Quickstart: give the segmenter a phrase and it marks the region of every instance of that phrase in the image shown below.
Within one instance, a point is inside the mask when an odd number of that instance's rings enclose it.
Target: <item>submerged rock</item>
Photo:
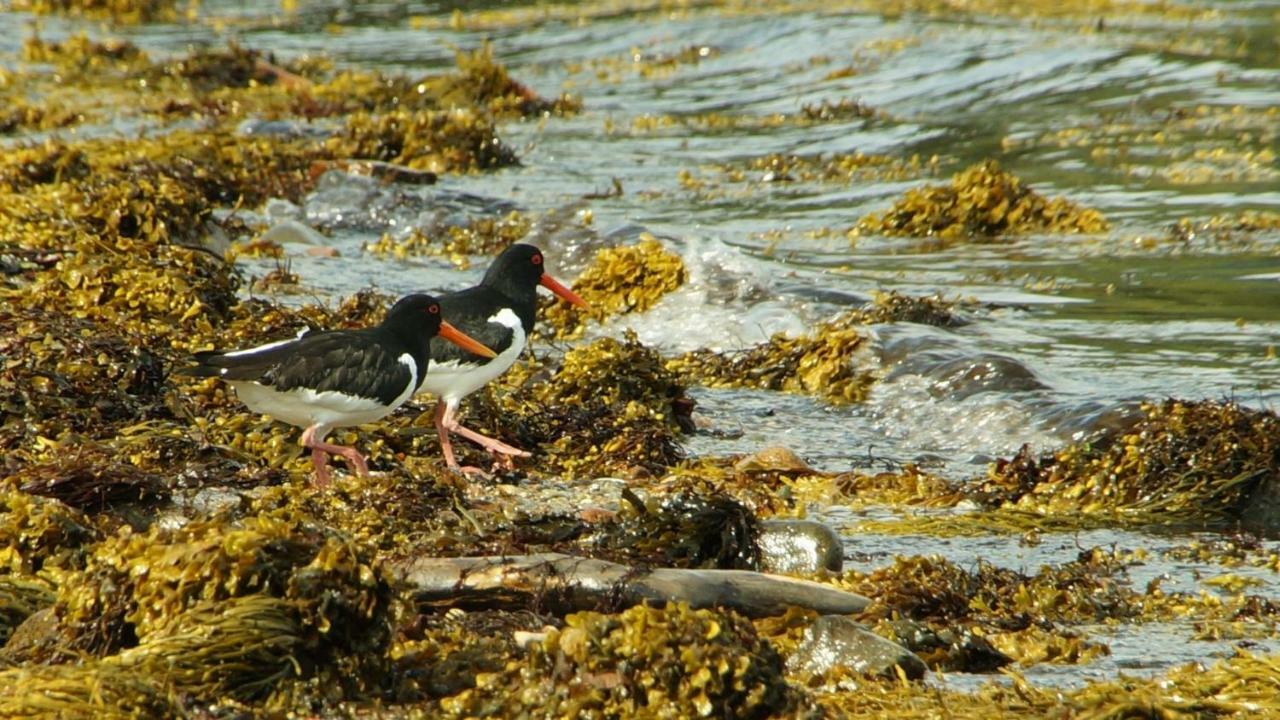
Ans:
[[[894,678],[899,669],[910,679],[921,679],[928,668],[921,659],[905,648],[872,632],[859,623],[844,617],[828,615],[820,618],[805,631],[804,640],[786,662],[789,672],[822,675],[837,669],[843,669],[861,674]]]

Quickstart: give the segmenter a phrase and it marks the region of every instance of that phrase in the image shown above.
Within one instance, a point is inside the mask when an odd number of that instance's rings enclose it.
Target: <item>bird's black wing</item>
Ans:
[[[514,337],[513,329],[489,320],[506,305],[502,296],[482,286],[476,286],[440,298],[442,318],[463,332],[499,354],[509,349]],[[444,363],[453,362],[466,363],[484,363],[484,358],[439,337],[434,337],[430,343],[431,362]]]
[[[378,342],[368,330],[339,330],[323,332],[313,332],[295,340],[247,353],[204,352],[196,354],[197,368],[190,374],[221,377],[226,380],[254,381],[284,391],[305,387],[317,391],[335,391],[350,395],[377,399],[388,405],[400,395],[411,378],[411,370],[399,360],[404,351]],[[419,383],[424,375],[419,368]]]

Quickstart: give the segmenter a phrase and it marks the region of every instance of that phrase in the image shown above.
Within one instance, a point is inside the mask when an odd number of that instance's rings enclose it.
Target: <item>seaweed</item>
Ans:
[[[836,405],[865,400],[876,377],[871,370],[862,368],[860,359],[867,354],[867,337],[855,327],[861,324],[862,317],[853,311],[816,326],[810,334],[797,339],[778,332],[766,342],[744,350],[721,353],[704,349],[693,351],[669,360],[666,366],[686,380],[718,387],[751,387],[817,396]]]
[[[554,336],[561,339],[580,337],[585,329],[587,318],[595,318],[598,322],[615,315],[644,312],[658,302],[663,296],[680,287],[687,279],[687,272],[680,256],[665,249],[657,239],[645,233],[637,245],[604,249],[596,253],[591,264],[572,283],[575,292],[591,305],[586,309],[562,303],[546,303],[541,314],[547,326],[554,328]]]
[[[758,543],[761,528],[754,512],[739,502],[725,495],[702,496],[684,492],[642,503],[635,501],[623,507],[629,509],[617,521],[601,524],[585,541],[591,549],[591,555],[626,564],[641,564],[662,567],[710,568],[760,570],[761,553]]]
[[[1233,402],[1169,400],[1143,405],[1143,417],[1130,429],[1071,445],[1035,460],[1025,447],[1016,457],[993,464],[985,481],[974,486],[973,497],[1004,507],[1049,514],[1121,514],[1134,520],[1165,523],[1225,524],[1245,517],[1256,494],[1266,485],[1280,482],[1280,420],[1274,412],[1247,408]]]
[[[622,340],[605,338],[569,350],[553,373],[537,382],[529,382],[537,370],[532,365],[518,366],[499,384],[491,384],[472,400],[476,428],[519,446],[537,448],[539,468],[577,478],[581,473],[636,472],[660,474],[684,457],[676,437],[682,428],[692,428],[690,414],[694,406],[678,378],[664,367],[661,356],[628,331]]]
[[[99,539],[99,530],[91,519],[83,513],[60,502],[35,496],[13,489],[4,489],[0,494],[0,574],[16,576],[32,576],[46,569],[57,568],[71,570],[83,567],[88,553],[88,546]]]
[[[567,615],[564,629],[553,629],[522,658],[507,663],[501,670],[476,676],[475,687],[439,700],[437,717],[464,717],[490,714],[514,717],[529,712],[545,716],[708,717],[762,718],[799,712],[803,696],[784,679],[782,658],[768,642],[760,639],[750,622],[732,613],[690,609],[683,603],[661,607],[637,606],[616,615],[586,612]]]
[[[325,142],[326,149],[333,157],[365,159],[391,162],[414,169],[438,172],[469,172],[520,164],[517,155],[497,137],[493,119],[466,107],[451,110],[391,111],[377,115],[357,112],[348,118],[343,133]]]
[[[908,190],[886,213],[866,215],[858,223],[853,233],[921,237],[938,237],[945,241],[975,240],[1033,233],[1077,233],[1094,234],[1106,231],[1110,226],[1098,211],[1078,206],[1062,197],[1046,198],[1023,184],[1020,179],[1004,170],[995,161],[990,160],[970,167],[954,175],[950,186],[930,186]]]

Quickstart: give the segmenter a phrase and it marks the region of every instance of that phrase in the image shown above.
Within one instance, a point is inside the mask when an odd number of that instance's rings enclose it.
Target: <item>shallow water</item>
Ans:
[[[744,452],[781,442],[823,469],[875,468],[913,460],[957,478],[979,475],[987,462],[1027,444],[1048,449],[1128,414],[1141,399],[1232,397],[1251,406],[1274,408],[1280,400],[1280,360],[1267,350],[1280,344],[1280,232],[1225,243],[1209,234],[1166,240],[1171,224],[1244,210],[1280,207],[1280,170],[1275,159],[1280,101],[1280,1],[1198,3],[1218,14],[1205,22],[1145,15],[1129,18],[1062,17],[1034,20],[1005,15],[907,13],[885,17],[854,2],[764,13],[745,11],[620,12],[583,23],[560,21],[472,30],[433,29],[453,3],[306,3],[304,11],[278,15],[243,3],[202,2],[202,12],[227,18],[216,32],[209,23],[114,30],[158,55],[230,39],[286,57],[321,53],[352,65],[421,74],[452,65],[453,47],[473,48],[486,37],[515,76],[547,96],[566,90],[583,98],[584,111],[577,117],[506,123],[499,133],[520,155],[523,166],[485,175],[445,178],[433,188],[378,187],[336,174],[302,207],[273,206],[267,216],[299,220],[321,230],[342,257],[321,259],[293,251],[292,266],[309,290],[297,301],[338,297],[375,283],[385,291],[461,287],[475,281],[481,268],[459,271],[434,258],[399,261],[361,254],[362,244],[418,224],[503,214],[512,207],[554,217],[536,232],[558,274],[571,279],[593,249],[653,233],[684,257],[694,281],[643,316],[622,318],[594,332],[615,335],[627,328],[666,350],[743,347],[779,331],[796,332],[886,289],[976,299],[968,326],[946,329],[901,324],[873,328],[887,377],[863,406],[834,408],[813,399],[758,391],[696,390],[709,429],[687,443],[693,454]],[[1036,237],[944,247],[921,241],[805,237],[805,231],[844,230],[921,181],[943,182],[954,170],[992,156],[1038,190],[1097,207],[1114,228],[1101,237]],[[936,178],[842,182],[767,182],[759,170],[735,184],[711,165],[772,153],[858,152],[939,158]],[[851,558],[938,552],[964,563],[977,558],[1030,569],[1080,545],[1146,546],[1160,539],[1141,533],[1100,532],[1050,537],[1032,554],[1009,538],[951,541],[922,537],[848,537]],[[1188,658],[1163,650],[1188,634],[1180,628],[1119,629],[1104,665],[1044,670],[1045,680],[1070,684],[1121,667],[1147,673]],[[855,99],[883,112],[879,118],[772,126],[768,114],[796,114],[804,104]],[[0,51],[15,51],[30,18],[0,13]],[[1177,578],[1198,569],[1153,559],[1143,571]],[[647,77],[646,61],[691,49],[685,61]],[[52,39],[81,25],[47,18],[40,33]],[[626,192],[618,197],[583,199],[617,178]],[[698,193],[681,185],[681,170],[710,183]],[[714,112],[737,121],[710,127],[697,118]],[[244,260],[250,274],[264,274],[274,262]],[[1262,572],[1264,595],[1280,592],[1275,576]],[[647,122],[665,115],[675,123],[652,129]]]

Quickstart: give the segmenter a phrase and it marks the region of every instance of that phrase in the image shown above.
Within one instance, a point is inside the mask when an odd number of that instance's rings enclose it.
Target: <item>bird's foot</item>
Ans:
[[[360,477],[369,477],[369,470],[365,458],[357,451],[352,448],[345,448],[345,452],[340,453],[355,470]]]
[[[504,453],[495,452],[491,452],[491,456],[493,461],[491,472],[500,472],[498,471],[510,472],[515,470],[515,464],[512,455]],[[528,452],[524,454],[528,457]]]
[[[481,468],[473,466],[462,466],[454,464],[449,466],[449,470],[462,476],[469,479],[475,478],[477,479],[488,480],[492,478],[492,475]]]

